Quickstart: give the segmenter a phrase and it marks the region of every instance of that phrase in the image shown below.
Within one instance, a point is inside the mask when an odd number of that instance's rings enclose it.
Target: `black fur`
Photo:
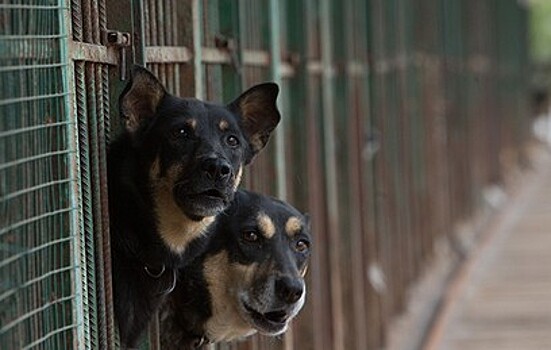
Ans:
[[[159,81],[149,71],[137,66],[120,100],[121,114],[126,120],[126,129],[109,147],[108,158],[109,202],[115,313],[122,347],[135,347],[152,316],[172,288],[178,267],[184,266],[203,250],[208,237],[198,223],[210,224],[209,218],[216,215],[229,205],[239,181],[241,167],[249,162],[265,144],[270,133],[279,122],[279,114],[275,106],[278,90],[275,84],[267,83],[251,88],[228,106],[175,97],[167,93]],[[162,234],[161,228],[174,226],[172,221],[186,223],[181,226],[181,236],[190,238],[179,245],[173,242],[174,230]],[[176,225],[176,242],[180,242],[180,226]],[[252,117],[250,111],[265,111]],[[219,126],[222,118],[226,123],[224,129]],[[251,126],[251,120],[260,122]]]
[[[296,242],[301,241],[310,245],[309,219],[284,201],[239,189],[230,208],[217,217],[216,221],[211,227],[212,235],[206,251],[191,263],[181,269],[176,289],[170,296],[161,313],[162,349],[195,349],[210,340],[206,325],[213,315],[213,300],[206,277],[205,263],[207,259],[225,251],[228,255],[230,265],[250,266],[255,262],[257,267],[253,282],[249,286],[250,293],[257,291],[265,291],[270,279],[276,276],[286,276],[303,281],[303,277],[311,250],[300,252],[293,250]],[[259,213],[265,213],[273,219],[276,227],[276,234],[269,239],[262,237],[255,243],[245,241],[243,235],[251,231],[259,233],[257,218]],[[298,217],[303,224],[302,228],[296,236],[291,239],[285,232],[285,223],[289,217]],[[232,325],[229,317],[227,327],[240,327],[251,332],[259,329],[248,321],[242,321],[247,325],[243,328],[240,317],[239,324]],[[228,290],[237,288],[241,281],[234,280]],[[278,301],[278,310],[289,303]],[[220,266],[223,270],[227,266]],[[225,341],[230,339],[217,339]]]

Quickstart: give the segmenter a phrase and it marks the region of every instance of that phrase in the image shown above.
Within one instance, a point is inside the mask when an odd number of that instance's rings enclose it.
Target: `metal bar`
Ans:
[[[106,46],[86,43],[82,43],[74,41],[69,41],[69,51],[73,60],[78,61],[83,61],[99,63],[113,65],[119,65],[119,49],[111,46],[107,47]]]
[[[365,117],[361,104],[362,99],[359,95],[360,80],[366,67],[358,61],[357,45],[361,43],[357,36],[361,31],[356,20],[356,11],[362,10],[356,4],[348,2],[343,4],[344,8],[344,35],[353,39],[345,42],[346,47],[344,56],[346,61],[346,69],[344,76],[347,94],[345,102],[350,110],[345,112],[349,116],[346,131],[348,135],[348,178],[340,177],[348,180],[350,185],[348,204],[349,217],[348,217],[351,236],[349,246],[351,257],[351,267],[352,273],[351,284],[353,292],[353,301],[354,339],[350,341],[356,349],[367,349],[369,330],[366,316],[371,310],[367,308],[365,277],[367,273],[366,254],[363,243],[363,238],[366,234],[362,220],[364,215],[362,183],[361,160],[361,138],[363,134],[360,119]]]
[[[26,188],[25,189],[10,193],[2,197],[0,197],[0,201],[7,201],[22,195],[31,193],[32,192],[37,191],[44,188],[56,185],[60,185],[69,183],[73,181],[75,181],[75,179],[64,179],[62,180],[50,181],[42,184]]]
[[[95,78],[96,104],[98,112],[96,123],[97,147],[98,179],[97,205],[101,208],[99,209],[101,224],[101,230],[98,231],[98,241],[97,246],[99,247],[98,262],[103,264],[101,274],[103,286],[104,315],[105,325],[106,349],[110,349],[114,348],[114,341],[115,335],[113,313],[113,299],[112,295],[110,245],[109,217],[108,212],[107,175],[106,144],[106,127],[110,126],[106,122],[109,118],[109,111],[108,90],[106,84],[103,80],[107,77],[105,67],[97,65],[94,70]]]
[[[38,339],[30,344],[22,348],[21,350],[25,350],[34,348],[37,345],[43,342],[53,336],[60,333],[65,332],[72,329],[78,327],[78,323],[77,325],[72,324],[64,327],[58,328],[55,330]]]
[[[66,237],[50,241],[41,245],[33,247],[29,249],[23,248],[16,248],[24,251],[22,253],[16,254],[4,259],[4,260],[0,261],[0,269],[23,257],[34,253],[44,249],[50,247],[59,243],[64,243],[74,239],[74,236],[66,236]]]
[[[188,48],[184,47],[177,47],[148,46],[146,49],[146,59],[148,63],[187,63],[193,61],[193,56],[191,52]]]
[[[101,172],[100,179],[102,184],[101,191],[102,219],[106,227],[101,234],[103,235],[103,256],[104,264],[103,269],[105,288],[105,304],[106,312],[107,340],[109,349],[115,349],[115,341],[116,335],[114,315],[114,305],[111,269],[112,262],[111,257],[110,236],[109,223],[107,177],[107,167],[106,148],[110,140],[111,113],[110,112],[108,71],[108,67],[104,65],[100,67],[99,71],[101,81],[100,88],[103,92],[101,102],[103,111],[102,120],[98,120],[98,127],[101,128],[100,137],[100,166]]]
[[[91,37],[92,43],[97,44],[101,44],[100,39],[100,35],[99,22],[100,20],[98,4],[100,2],[97,0],[93,1],[91,1],[91,25],[92,23],[91,32]]]
[[[96,0],[81,0],[81,6],[82,16],[81,14],[82,22],[82,27],[83,41],[89,43],[93,43],[92,36],[92,25],[91,6],[91,2]]]
[[[70,3],[71,15],[71,19],[68,18],[66,24],[66,33],[72,33],[73,40],[81,42],[83,39],[83,30],[82,15],[81,0],[71,0]]]
[[[202,62],[209,64],[232,64],[232,60],[231,55],[229,51],[211,47],[203,47],[201,51],[202,51]],[[257,50],[243,50],[243,64],[253,66],[266,66],[266,67],[270,65],[270,53],[265,51]]]
[[[195,97],[199,99],[204,99],[205,96],[204,75],[202,64],[203,51],[202,50],[202,43],[203,39],[202,24],[203,13],[201,0],[192,0],[191,6],[192,8],[193,44],[193,56],[195,91]]]
[[[19,97],[19,98],[6,99],[0,100],[0,106],[2,106],[24,102],[41,100],[42,99],[47,99],[51,98],[64,97],[70,94],[67,92],[63,92],[61,93],[57,93],[49,94],[34,96]]]
[[[324,128],[323,133],[323,140],[325,160],[324,169],[326,177],[325,184],[327,198],[327,215],[329,242],[329,252],[331,280],[331,306],[333,322],[333,350],[339,350],[344,349],[344,323],[341,282],[339,282],[340,274],[338,267],[340,259],[340,246],[338,214],[339,210],[338,204],[336,164],[335,155],[334,125],[335,119],[333,86],[334,82],[332,24],[331,15],[331,0],[322,0],[320,4],[320,17],[323,23],[320,28],[321,58],[323,69],[322,75],[323,117]]]
[[[17,10],[23,10],[27,9],[32,10],[67,10],[70,8],[66,5],[38,5],[16,4],[7,4],[3,3],[5,4],[0,4],[0,9]]]
[[[66,126],[75,123],[73,123],[66,121],[64,122],[57,122],[46,124],[42,124],[16,129],[12,129],[4,132],[0,132],[0,138],[3,138],[17,135],[31,131],[35,131],[62,126]]]
[[[0,295],[0,300],[4,300],[14,294],[18,291],[22,289],[32,285],[54,275],[65,272],[69,272],[79,266],[67,266],[65,267],[56,269],[48,272],[32,279],[28,280],[24,283],[20,285],[15,288],[6,291]]]
[[[52,156],[57,156],[70,154],[76,152],[73,150],[68,149],[66,150],[54,151],[33,156],[19,159],[15,160],[11,162],[0,164],[0,171],[6,169],[10,167],[15,166],[34,161],[46,158]]]
[[[108,348],[106,316],[105,303],[105,288],[103,270],[104,266],[103,255],[103,227],[108,223],[103,221],[101,202],[101,189],[102,183],[100,179],[101,175],[100,160],[100,153],[98,124],[103,112],[97,100],[102,91],[97,91],[98,83],[96,80],[96,73],[97,69],[96,64],[90,63],[85,64],[85,87],[87,90],[88,130],[89,136],[89,141],[88,145],[90,157],[91,183],[91,197],[94,228],[95,261],[96,268],[99,270],[95,277],[98,308],[98,318],[99,348]]]
[[[281,49],[281,32],[280,23],[281,19],[280,4],[280,0],[269,0],[269,18],[270,34],[269,38],[270,48],[270,70],[273,81],[282,89]],[[276,193],[277,197],[283,200],[287,199],[287,175],[285,151],[285,137],[287,126],[286,117],[286,113],[282,113],[282,117],[274,136],[275,150],[276,184]],[[291,326],[284,335],[284,349],[289,350],[293,350],[293,329]],[[283,110],[282,105],[282,98],[278,98],[279,110]],[[245,53],[243,55],[245,59]]]
[[[22,66],[6,66],[0,67],[0,73],[9,72],[16,72],[28,70],[44,69],[53,68],[60,68],[65,67],[68,65],[65,63],[52,63],[50,64],[33,64]]]
[[[144,5],[143,0],[131,0],[132,27],[133,29],[132,37],[133,41],[132,50],[132,62],[143,66],[146,64],[145,58],[146,57],[145,50],[146,45],[144,41],[145,36],[144,19],[145,16],[144,11]]]
[[[92,349],[98,347],[98,336],[96,306],[96,288],[95,275],[96,271],[94,237],[94,226],[92,204],[91,181],[91,166],[90,156],[88,148],[89,142],[88,122],[87,95],[85,73],[85,62],[75,62],[75,93],[76,119],[78,122],[77,134],[75,136],[78,141],[79,156],[77,160],[79,167],[78,167],[80,183],[78,187],[79,202],[79,228],[82,233],[79,241],[81,249],[80,264],[82,267],[83,285],[83,318],[85,338]]]
[[[4,333],[15,326],[19,323],[45,310],[51,306],[62,303],[68,301],[72,300],[76,297],[73,295],[68,296],[52,300],[50,300],[39,307],[32,310],[32,311],[25,314],[21,315],[17,318],[13,320],[9,323],[0,328],[0,334]]]
[[[118,48],[72,41],[69,43],[72,60],[92,62],[113,65],[119,65],[119,53]],[[196,60],[190,49],[186,47],[168,46],[147,46],[145,49],[145,55],[147,63],[188,63]],[[232,64],[232,58],[228,51],[210,47],[201,47],[202,54],[201,63],[212,64]],[[252,66],[266,67],[270,65],[270,55],[268,52],[259,50],[243,50],[243,65]],[[280,69],[280,76],[284,71],[289,76],[293,74],[293,69],[291,65],[287,64],[281,64]],[[321,72],[321,64],[317,64],[314,61],[309,68],[315,72]],[[355,67],[359,74],[363,74],[362,68]]]
[[[269,7],[270,41],[270,70],[273,81],[281,87],[282,85],[281,65],[280,10],[279,0],[269,0]],[[285,146],[286,116],[283,114],[279,126],[275,132],[274,138],[275,146],[276,185],[276,192],[278,197],[284,200],[287,198],[286,164],[285,159]],[[244,51],[244,59],[247,54]]]
[[[84,248],[80,245],[84,232],[81,225],[82,206],[80,200],[80,181],[71,181],[70,205],[78,209],[71,212],[70,231],[74,234],[70,252],[73,265],[77,267],[73,274],[73,288],[75,296],[72,309],[73,323],[77,325],[73,342],[73,347],[80,346],[86,348],[90,347],[89,327],[88,318],[84,313],[84,301],[86,287],[83,282],[87,267],[81,265],[81,258]],[[82,14],[80,10],[80,1],[59,0],[71,5],[71,11],[60,12],[60,23],[65,23],[61,27],[64,32],[73,34],[73,40],[82,40]],[[65,107],[69,123],[66,129],[67,141],[70,149],[78,150],[78,129],[76,107],[76,93],[65,98]],[[63,62],[67,64],[67,69],[62,70],[62,78],[64,90],[75,92],[75,72],[74,61],[69,59],[69,39],[62,46],[61,55]],[[80,171],[79,156],[75,153],[69,160],[68,175],[70,179],[80,179]]]
[[[150,25],[149,24],[151,20],[151,6],[150,1],[146,1],[144,5],[144,20],[146,24],[146,28],[144,30],[144,35],[145,35],[144,39],[146,46],[150,46],[151,44],[152,30],[152,26]]]
[[[170,12],[169,10],[170,19],[173,24],[169,30],[172,29],[171,40],[170,45],[176,46],[181,45],[180,34],[179,26],[177,25],[178,21],[178,13],[181,12],[179,2],[176,0],[169,0]],[[181,70],[180,65],[176,64],[172,66],[173,71],[169,73],[172,76],[174,89],[174,94],[178,96],[182,95],[181,88],[181,82],[182,82],[180,74]]]
[[[53,39],[62,39],[67,37],[67,35],[65,34],[60,34],[38,35],[27,35],[21,34],[23,35],[0,35],[0,39],[3,40],[21,40],[19,39],[32,40]]]

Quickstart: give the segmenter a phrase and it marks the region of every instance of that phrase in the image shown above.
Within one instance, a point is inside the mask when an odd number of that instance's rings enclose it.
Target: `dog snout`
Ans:
[[[206,175],[211,179],[217,181],[228,181],[231,176],[231,166],[229,162],[224,159],[215,156],[211,156],[203,160],[201,164],[201,168]]]
[[[282,301],[286,303],[291,304],[295,303],[301,298],[304,291],[304,287],[303,282],[299,279],[285,276],[278,278],[275,282],[275,289],[277,297]]]

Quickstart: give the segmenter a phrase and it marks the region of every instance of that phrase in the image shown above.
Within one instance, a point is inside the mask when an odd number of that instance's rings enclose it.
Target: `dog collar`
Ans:
[[[155,279],[157,279],[161,277],[166,270],[166,266],[163,264],[158,272],[155,273],[149,266],[145,265],[144,264],[144,269],[146,273],[146,274]]]
[[[166,266],[163,264],[160,269],[160,270],[156,272],[148,266],[144,264],[144,270],[147,275],[154,279],[158,279],[161,278],[166,271]],[[158,295],[166,295],[170,293],[175,289],[177,280],[177,274],[176,269],[172,269],[172,281],[170,287],[158,293]]]

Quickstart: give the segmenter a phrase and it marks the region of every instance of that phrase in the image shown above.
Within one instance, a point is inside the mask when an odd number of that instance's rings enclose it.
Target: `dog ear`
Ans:
[[[163,98],[167,93],[163,85],[150,71],[143,67],[135,65],[132,72],[132,76],[119,99],[120,113],[121,117],[125,120],[125,126],[128,131],[135,132],[141,126],[143,122],[154,115],[157,108]]]
[[[249,163],[260,150],[264,148],[269,139],[270,135],[279,122],[281,117],[276,105],[276,102],[279,91],[278,85],[274,83],[263,83],[254,86],[243,93],[235,100],[228,105],[228,108],[239,116],[241,125],[249,141],[251,148],[251,153],[245,163]]]

